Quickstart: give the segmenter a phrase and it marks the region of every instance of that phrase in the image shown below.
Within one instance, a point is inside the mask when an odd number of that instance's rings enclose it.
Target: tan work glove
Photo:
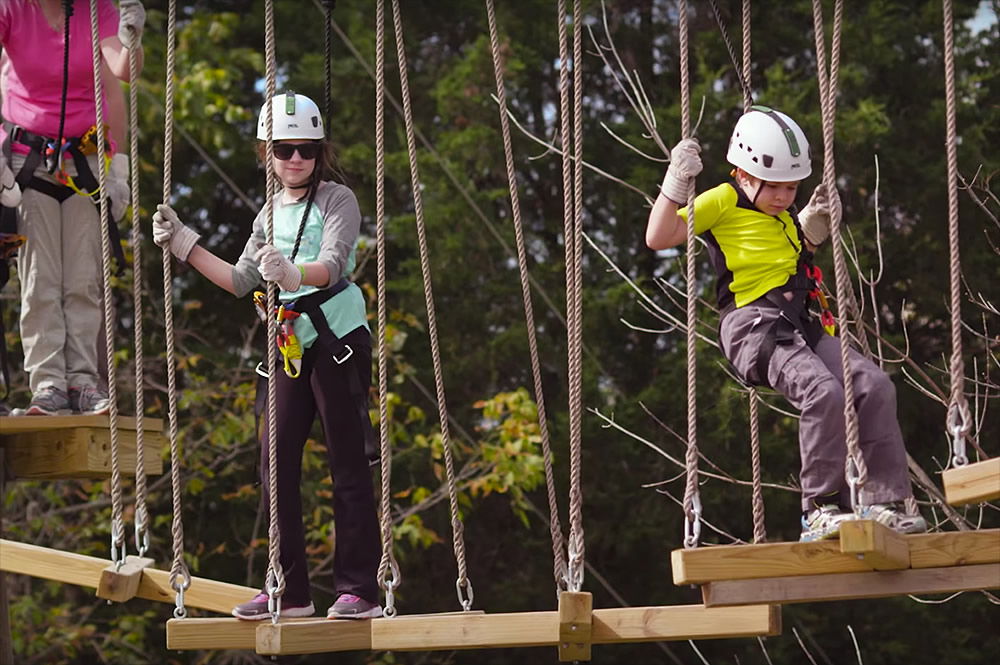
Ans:
[[[687,204],[691,180],[702,171],[702,162],[700,158],[700,146],[696,139],[691,138],[682,140],[671,150],[670,163],[661,186],[661,193],[669,199],[680,206]]]
[[[201,236],[180,221],[175,211],[168,204],[159,204],[153,216],[153,238],[155,243],[163,249],[168,249],[176,257],[185,262],[193,248],[197,243]]]
[[[798,214],[799,221],[806,239],[812,246],[819,247],[830,235],[831,214],[832,206],[840,207],[839,197],[835,191],[832,203],[826,192],[825,184],[820,183],[814,190],[807,204]]]

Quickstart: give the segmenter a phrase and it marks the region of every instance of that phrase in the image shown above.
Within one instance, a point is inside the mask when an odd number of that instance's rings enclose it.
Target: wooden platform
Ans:
[[[805,543],[779,543],[710,547],[672,552],[674,584],[701,584],[704,604],[708,607],[735,606],[753,603],[794,603],[871,598],[913,594],[941,593],[1000,588],[1000,529],[908,535],[884,544],[871,537],[852,542],[833,540]]]
[[[673,582],[678,585],[699,584],[723,580],[752,579],[844,573],[868,572],[874,569],[873,563],[850,553],[842,553],[838,539],[813,542],[773,543],[750,545],[711,546],[672,552]],[[910,568],[934,568],[991,563],[1000,563],[1000,529],[908,535],[904,538],[909,547]]]
[[[1000,456],[986,460],[949,469],[943,472],[942,478],[946,499],[949,504],[958,505],[987,502],[1000,498]]]
[[[243,649],[271,655],[353,650],[413,651],[556,646],[560,644],[560,619],[558,611],[487,614],[470,612],[407,616],[360,621],[334,621],[322,619],[288,619],[273,625],[269,622],[250,622],[233,619],[173,619],[167,622],[167,647],[172,650],[195,649]],[[592,612],[592,644],[698,639],[739,638],[774,635],[781,633],[780,607],[757,605],[723,608],[707,608],[701,605],[598,609]]]
[[[24,479],[101,478],[109,477],[111,472],[111,437],[109,416],[68,415],[64,416],[20,416],[0,417],[0,445],[5,448],[7,464],[14,477]],[[158,475],[162,473],[161,451],[168,444],[162,433],[163,423],[160,419],[145,418],[143,422],[144,464],[147,475]],[[123,475],[134,476],[136,460],[136,418],[120,416],[118,420],[119,465]]]
[[[106,559],[66,552],[8,540],[0,539],[0,571],[19,574],[97,589],[101,580],[102,573],[109,563]],[[191,586],[185,593],[185,606],[193,608],[199,608],[228,615],[236,604],[245,602],[259,593],[258,589],[200,578],[192,578]],[[175,594],[169,583],[170,572],[144,567],[135,595],[140,598],[167,603],[174,603]]]

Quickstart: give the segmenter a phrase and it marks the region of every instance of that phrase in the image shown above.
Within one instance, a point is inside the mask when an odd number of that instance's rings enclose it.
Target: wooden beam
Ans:
[[[558,601],[559,631],[559,640],[558,653],[560,662],[579,661],[590,661],[591,655],[592,620],[593,601],[592,594],[588,592],[572,592],[566,591],[559,594]]]
[[[166,627],[166,644],[168,650],[254,650],[256,645],[256,630],[260,621],[245,621],[233,618],[184,618],[182,619],[168,619]]]
[[[856,519],[840,523],[839,537],[840,549],[842,553],[853,555],[862,560],[875,570],[897,570],[910,568],[909,546],[903,535],[876,521]]]
[[[806,602],[836,601],[875,598],[913,594],[951,593],[1000,587],[1000,564],[981,564],[966,566],[913,569],[894,571],[855,573],[710,582],[701,586],[705,606],[713,607],[732,606],[763,602],[786,604]]]
[[[106,559],[72,553],[0,539],[0,570],[84,587],[97,588],[103,570],[109,565]],[[185,592],[185,606],[228,614],[235,605],[246,601],[259,593],[258,589],[201,578],[193,577],[190,588]],[[174,603],[175,595],[169,583],[170,572],[148,568],[143,571],[136,597],[159,602]]]
[[[722,580],[751,579],[870,571],[873,566],[851,554],[842,554],[838,540],[812,542],[772,543],[756,545],[727,545],[675,550],[671,553],[673,580],[676,585],[699,584]],[[904,537],[909,547],[911,568],[930,568],[1000,562],[1000,529],[908,535]]]
[[[599,609],[594,611],[592,639],[594,644],[702,639],[743,638],[781,634],[781,608],[774,605],[755,604],[729,608],[707,608],[703,605],[662,606]],[[719,610],[744,610],[737,612],[723,612]]]
[[[29,479],[86,478],[105,478],[111,475],[111,443],[110,420],[107,416],[17,416],[0,418],[0,445],[5,448],[10,468],[15,477]],[[162,420],[146,418],[143,422],[144,432],[144,464],[147,475],[158,475],[162,473],[162,459],[160,453],[167,441],[162,434]],[[125,475],[133,475],[136,462],[136,419],[123,417],[119,419],[118,442],[119,465]]]
[[[110,429],[110,415],[57,415],[55,416],[8,416],[0,417],[0,435],[4,435],[76,428],[81,427],[103,429]],[[163,419],[145,417],[143,421],[144,432],[163,432]],[[135,430],[137,425],[137,418],[130,416],[119,416],[117,420],[120,430]]]
[[[987,502],[1000,498],[1000,456],[986,460],[949,469],[943,472],[942,478],[946,499],[949,504],[958,505]]]
[[[319,653],[356,650],[372,650],[372,632],[370,620],[358,620],[313,618],[306,620],[292,621],[284,620],[274,625],[270,620],[258,622],[255,639],[255,647],[258,654],[267,655],[285,655]]]
[[[139,557],[129,555],[120,567],[113,563],[102,570],[97,588],[96,595],[101,598],[116,602],[124,602],[132,598],[137,594],[143,574],[144,569],[150,568],[155,562],[152,558]]]

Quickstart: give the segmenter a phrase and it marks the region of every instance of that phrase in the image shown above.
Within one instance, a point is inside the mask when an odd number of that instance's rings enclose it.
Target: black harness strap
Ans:
[[[360,327],[343,338],[338,337],[331,329],[320,306],[347,288],[351,283],[347,278],[342,278],[331,287],[297,299],[285,307],[309,316],[318,336],[317,341],[338,365],[343,365],[355,354],[350,342],[357,346],[370,346],[370,335],[365,328]],[[368,392],[362,384],[361,375],[363,368],[348,368],[349,389],[364,435],[364,447],[366,456],[372,465],[377,464],[380,460],[378,441],[368,413]],[[255,411],[258,421],[258,432],[260,415],[265,412],[267,395],[267,378],[258,372],[259,376],[255,400]],[[275,366],[270,371],[278,371]]]

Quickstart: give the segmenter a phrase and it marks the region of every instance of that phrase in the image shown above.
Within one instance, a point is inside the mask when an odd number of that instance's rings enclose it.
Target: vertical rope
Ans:
[[[834,150],[837,78],[839,69],[839,53],[843,0],[836,0],[830,69],[828,75],[826,67],[825,42],[821,0],[813,0],[814,29],[822,118],[824,150],[823,182],[829,192],[834,192],[836,185]],[[867,480],[867,468],[860,450],[857,416],[854,404],[853,374],[849,361],[849,344],[846,336],[842,335],[840,344],[844,394],[844,411],[847,451],[845,475],[851,488],[851,498],[855,509],[859,514],[865,503],[861,491]],[[831,209],[831,236],[833,252],[838,307],[842,318],[851,285],[840,237],[841,208],[835,205]]]
[[[178,438],[177,411],[176,367],[174,336],[171,252],[168,248],[163,248],[162,256],[168,411],[168,436],[170,445],[172,508],[171,532],[172,536],[172,561],[169,581],[175,592],[175,604],[174,617],[185,618],[184,593],[190,586],[191,578],[184,557],[184,538],[182,508],[182,492],[180,472],[181,462]],[[169,0],[167,16],[167,40],[164,121],[163,187],[162,198],[164,204],[169,202],[172,189],[173,120],[175,81],[176,19],[176,0]]]
[[[276,420],[276,377],[272,375],[268,381],[267,408],[268,442],[269,546],[268,550],[269,562],[266,578],[266,590],[269,597],[268,601],[272,622],[276,623],[280,615],[281,599],[285,589],[285,581],[280,560],[280,532],[277,515],[278,511],[277,463],[278,447]],[[267,132],[265,167],[267,194],[265,224],[267,243],[274,244],[274,229],[273,222],[274,200],[278,188],[273,167],[273,107],[272,100],[276,92],[276,67],[273,0],[265,0],[265,58],[266,84],[264,109]],[[268,372],[273,375],[277,371],[275,338],[277,323],[273,314],[267,317],[268,323]],[[277,288],[275,282],[267,282],[267,310],[269,314],[275,311],[277,303]]]
[[[752,508],[754,543],[766,542],[765,515],[765,510],[762,493],[762,482],[761,459],[759,429],[759,393],[754,389],[750,389],[749,395],[752,473]]]
[[[384,73],[385,64],[384,29],[384,0],[378,0],[376,22],[376,109],[375,118],[376,140],[376,198],[378,358],[379,414],[381,485],[381,514],[380,518],[382,553],[377,577],[386,597],[384,615],[391,618],[396,615],[394,592],[401,582],[400,570],[394,556],[390,500],[391,492],[391,467],[392,451],[389,436],[388,385],[388,368],[386,277],[385,197],[385,175],[384,108],[385,96]]]
[[[428,322],[428,332],[430,340],[446,474],[453,534],[453,543],[458,571],[456,589],[460,603],[465,611],[470,611],[474,597],[472,585],[467,574],[463,528],[458,509],[457,496],[453,458],[450,442],[448,417],[438,339],[437,327],[424,219],[411,104],[403,32],[398,0],[392,0],[392,7],[402,99],[414,205]]]
[[[957,176],[956,98],[954,64],[954,34],[952,6],[951,0],[943,0],[944,59],[946,98],[946,137],[948,216],[951,327],[950,396],[946,419],[946,426],[952,438],[952,462],[956,467],[968,463],[965,439],[971,427],[971,418],[964,392],[964,366],[961,335],[961,269],[959,249],[959,230]]]
[[[751,4],[750,0],[742,0],[742,10],[741,14],[742,18],[742,72],[744,88],[744,113],[748,112],[753,103],[752,95],[751,74]]]
[[[134,527],[136,548],[139,556],[144,556],[149,547],[149,516],[146,499],[147,481],[145,466],[144,433],[144,381],[142,244],[143,238],[139,213],[139,155],[138,146],[139,136],[138,113],[138,58],[134,50],[129,49],[129,133],[131,213],[133,260],[133,291],[135,370],[136,458],[135,481],[136,502]]]
[[[687,336],[687,445],[685,458],[686,482],[683,504],[685,515],[684,547],[697,548],[700,534],[701,505],[698,487],[697,406],[696,389],[697,368],[696,363],[696,337],[697,314],[696,270],[695,209],[694,204],[695,192],[694,179],[690,180],[687,204],[688,216],[686,251],[687,255],[686,277],[687,283]],[[679,36],[682,138],[691,137],[690,120],[690,91],[688,55],[688,13],[686,0],[678,0],[679,20]]]
[[[493,0],[486,0],[492,58],[497,90],[497,97],[507,176],[511,200],[511,206],[518,263],[528,338],[529,351],[540,432],[550,520],[550,530],[553,558],[553,571],[557,593],[566,589],[567,566],[564,551],[563,533],[560,523],[552,461],[552,455],[546,413],[527,260],[511,138],[497,24]]]
[[[323,0],[325,45],[324,56],[325,83],[324,90],[324,126],[329,133],[332,125],[332,12],[335,6],[335,0]]]
[[[581,589],[584,576],[585,546],[582,513],[583,498],[581,484],[582,460],[582,262],[583,167],[582,10],[581,0],[574,0],[573,21],[573,132],[574,170],[572,219],[571,232],[572,237],[570,259],[567,265],[567,273],[572,275],[571,286],[572,292],[568,308],[569,357],[568,362],[570,424],[570,499],[569,512],[570,526],[568,548],[568,590],[577,592]]]
[[[103,298],[107,370],[107,381],[109,394],[112,519],[111,532],[111,559],[120,566],[126,561],[126,542],[123,515],[119,446],[117,396],[114,362],[114,321],[112,316],[111,259],[110,223],[108,207],[105,163],[106,159],[103,102],[102,57],[100,47],[97,0],[90,0],[90,19],[94,77],[95,117],[99,187],[99,211],[102,246]]]

